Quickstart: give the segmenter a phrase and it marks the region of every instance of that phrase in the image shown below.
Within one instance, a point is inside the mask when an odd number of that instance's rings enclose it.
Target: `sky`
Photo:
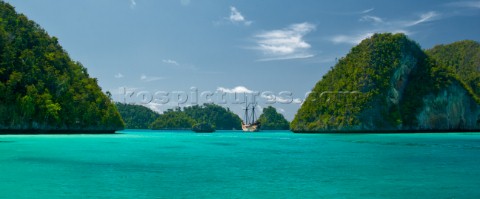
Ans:
[[[371,0],[364,1],[352,0],[303,0],[289,1],[267,0],[88,0],[75,1],[55,0],[30,1],[20,0],[5,0],[30,19],[35,21],[51,35],[56,37],[72,59],[81,62],[98,81],[103,90],[111,92],[114,101],[141,104],[159,112],[178,106],[187,106],[209,102],[222,104],[241,116],[244,106],[242,93],[247,93],[250,101],[257,99],[257,110],[270,105],[275,107],[291,121],[306,95],[339,58],[346,56],[351,48],[374,33],[392,32],[405,34],[426,49],[439,44],[446,44],[465,39],[480,41],[480,1],[426,0],[407,1]]]

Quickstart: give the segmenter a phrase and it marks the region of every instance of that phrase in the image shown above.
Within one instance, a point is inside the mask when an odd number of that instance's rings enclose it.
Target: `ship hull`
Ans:
[[[258,125],[253,125],[255,124],[251,125],[248,125],[242,124],[242,130],[245,132],[258,132],[259,130]]]

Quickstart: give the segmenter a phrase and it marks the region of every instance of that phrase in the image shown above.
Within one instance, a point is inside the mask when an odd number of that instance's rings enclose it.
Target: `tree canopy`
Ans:
[[[456,42],[446,45],[438,45],[433,48],[426,51],[428,55],[429,55],[439,64],[450,69],[455,73],[457,78],[464,83],[464,85],[477,99],[480,103],[479,97],[480,99],[480,43],[475,41],[469,40],[462,41]]]
[[[96,79],[90,77],[85,67],[81,63],[71,60],[68,54],[60,45],[57,38],[49,36],[45,30],[22,14],[17,14],[12,6],[0,0],[0,94],[0,129],[15,130],[99,130],[112,131],[122,129],[124,125],[120,115],[109,97],[103,93]]]
[[[160,115],[160,114],[146,107],[139,105],[119,103],[115,103],[115,104],[126,125],[125,128],[130,129],[148,129],[150,124],[154,122]]]
[[[183,111],[181,108],[171,109],[162,114],[156,121],[152,123],[150,127],[153,129],[191,129],[194,125],[198,124],[203,123],[210,125],[217,130],[224,130],[241,129],[241,119],[235,114],[228,109],[218,105],[212,104],[205,104],[201,106],[197,105],[183,108]]]
[[[150,126],[151,129],[158,130],[182,130],[191,129],[195,122],[193,119],[186,114],[179,108],[177,109],[170,109],[165,112],[158,117]]]
[[[429,56],[423,51],[417,43],[409,39],[403,34],[395,34],[386,33],[374,35],[370,38],[364,40],[350,51],[346,57],[340,59],[336,65],[317,83],[311,93],[297,113],[291,124],[292,131],[314,132],[318,131],[355,130],[394,130],[417,129],[419,122],[419,113],[425,109],[425,99],[429,96],[435,96],[441,91],[454,84],[462,84],[455,73],[456,68],[467,69],[478,74],[478,60],[462,58],[454,54],[446,60],[438,59],[443,63],[448,63],[456,67],[448,67],[443,64],[438,64],[436,59]],[[472,55],[467,57],[473,57],[478,55],[478,51],[471,52],[474,45],[470,43],[459,54]],[[469,72],[463,75],[470,85],[475,84],[474,79],[478,76]],[[442,54],[438,48],[429,54]],[[468,63],[468,67],[462,64],[452,64],[452,62]]]
[[[227,108],[211,103],[207,103],[202,106],[197,105],[184,108],[184,112],[189,116],[199,123],[205,122],[213,125],[215,129],[220,130],[224,130],[241,129],[241,120],[239,116],[232,112]]]
[[[264,108],[262,113],[258,119],[258,121],[260,124],[260,129],[263,130],[288,130],[289,128],[290,123],[286,120],[282,114],[278,113],[276,109],[271,106],[267,106],[269,107]]]

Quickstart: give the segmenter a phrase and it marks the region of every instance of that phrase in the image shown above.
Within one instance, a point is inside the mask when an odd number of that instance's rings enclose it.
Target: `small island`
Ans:
[[[192,129],[192,127],[196,127],[193,130],[201,131],[212,131],[209,129],[220,130],[236,130],[241,129],[241,121],[240,117],[232,112],[227,108],[218,105],[206,103],[208,104],[198,105],[183,108],[170,109],[166,111],[162,114],[150,125],[150,129],[157,130],[192,130]]]
[[[289,126],[290,124],[285,118],[282,114],[278,113],[276,109],[271,106],[267,106],[269,107],[264,108],[262,113],[257,121],[261,124],[260,127],[261,130],[289,130]]]

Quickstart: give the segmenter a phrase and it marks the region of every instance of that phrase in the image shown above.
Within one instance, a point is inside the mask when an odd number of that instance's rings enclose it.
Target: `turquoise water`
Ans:
[[[0,198],[211,198],[480,198],[480,133],[422,134],[295,134],[284,131],[249,133],[222,131],[211,134],[198,134],[187,132],[131,131],[123,131],[121,135],[0,135]]]

